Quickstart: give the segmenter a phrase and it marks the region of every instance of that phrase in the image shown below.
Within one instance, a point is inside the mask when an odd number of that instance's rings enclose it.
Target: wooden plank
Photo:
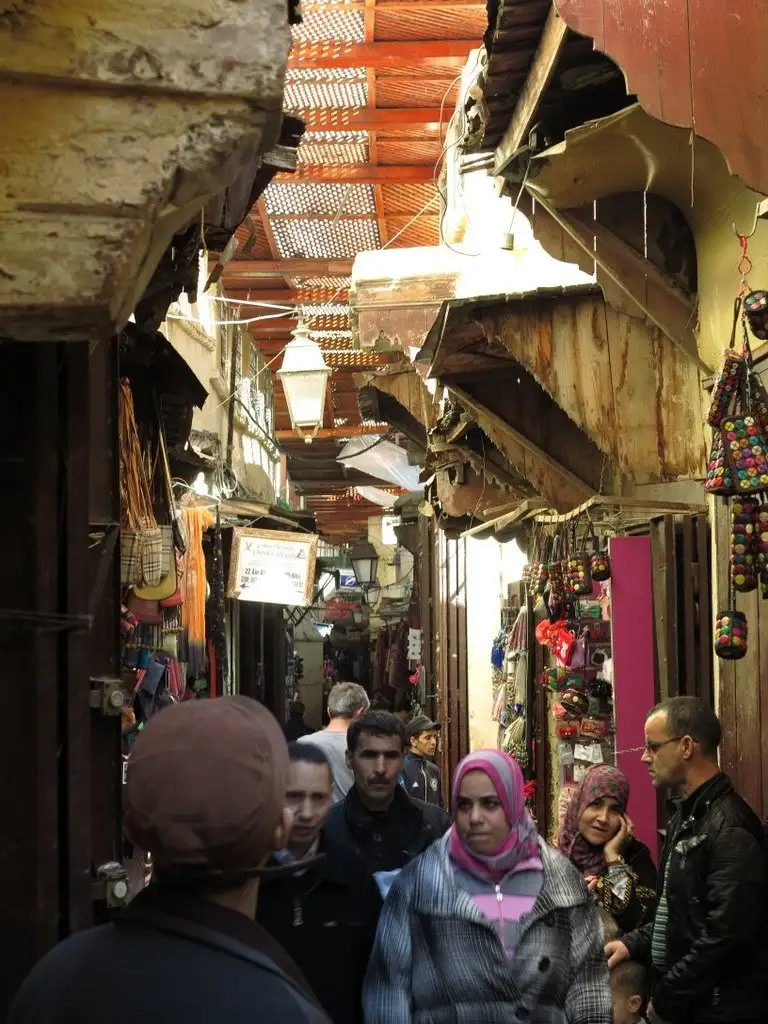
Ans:
[[[457,684],[459,711],[458,731],[459,735],[458,758],[463,759],[469,752],[469,699],[468,695],[467,660],[468,639],[467,632],[466,548],[466,542],[460,536],[455,542],[457,557],[457,585],[455,599],[457,614]]]
[[[715,707],[713,677],[712,580],[710,573],[710,542],[708,518],[705,513],[694,518],[697,563],[695,567],[697,575],[696,584],[698,620],[698,655],[697,659],[698,687],[699,697],[711,706]]]
[[[548,15],[529,71],[506,130],[496,150],[493,174],[499,174],[509,164],[518,150],[524,143],[533,124],[543,95],[550,82],[560,56],[569,29],[553,4]]]
[[[433,182],[434,169],[432,164],[393,165],[357,164],[325,164],[319,165],[300,163],[294,172],[280,172],[275,176],[274,181],[283,184],[298,184],[304,182],[378,184],[384,183],[401,184],[421,184]]]
[[[482,44],[480,39],[460,40],[429,40],[423,41],[350,43],[330,40],[295,45],[290,53],[289,68],[333,69],[356,67],[374,68],[429,67],[437,63],[442,67],[463,67],[471,50]]]
[[[571,504],[578,504],[592,496],[593,490],[575,475],[556,462],[542,450],[492,412],[473,399],[466,391],[451,383],[446,386],[452,395],[476,417],[478,424],[492,439],[499,438],[504,446],[505,453],[516,466],[524,468],[526,477],[536,489],[556,507]]]
[[[653,585],[659,689],[660,701],[679,695],[677,624],[677,600],[674,517],[669,514],[651,520],[652,557],[653,561]]]
[[[728,773],[735,787],[739,788],[738,766],[739,732],[739,723],[736,711],[736,663],[716,658],[716,674],[719,682],[718,695],[718,710],[723,732],[720,754],[721,769]],[[713,557],[715,588],[713,611],[715,615],[729,607],[728,563],[731,539],[731,531],[727,506],[715,498],[712,503],[713,545]]]
[[[759,591],[753,593],[736,595],[736,604],[739,610],[746,614],[749,628],[749,638],[746,656],[736,663],[735,680],[735,713],[738,724],[737,743],[738,773],[738,792],[757,813],[761,808],[762,768],[761,764],[765,751],[761,744],[760,715],[760,680]]]
[[[759,644],[759,689],[760,711],[760,742],[759,749],[765,751],[768,745],[768,604],[762,599],[759,604],[758,618],[753,636]],[[763,754],[761,761],[761,805],[759,813],[763,821],[768,815],[768,758]]]
[[[652,328],[643,322],[616,311],[606,304],[605,315],[615,408],[619,468],[637,482],[660,482],[678,479],[700,479],[704,473],[706,451],[697,370],[660,330]]]
[[[682,598],[683,620],[682,627],[684,659],[680,681],[681,694],[700,697],[698,690],[699,677],[696,661],[696,614],[694,592],[694,575],[696,571],[694,549],[694,523],[690,517],[682,517]]]

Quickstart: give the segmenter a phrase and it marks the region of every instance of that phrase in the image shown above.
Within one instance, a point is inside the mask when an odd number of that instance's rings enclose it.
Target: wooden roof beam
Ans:
[[[414,165],[336,164],[317,165],[300,163],[295,172],[281,172],[275,176],[274,181],[285,184],[296,184],[308,181],[324,183],[353,183],[377,185],[382,183],[413,184],[421,184],[433,182],[434,168],[432,164]]]
[[[290,54],[289,66],[293,68],[329,69],[346,68],[359,66],[371,69],[398,68],[402,66],[417,67],[428,67],[434,64],[459,68],[463,67],[471,50],[482,43],[477,39],[460,40],[438,40],[422,41],[349,43],[341,41],[324,41],[313,43],[301,43],[293,48]]]
[[[515,154],[524,143],[534,123],[539,106],[557,65],[568,31],[568,27],[553,4],[549,12],[533,61],[504,135],[497,147],[495,157],[494,174],[499,174],[511,161]]]

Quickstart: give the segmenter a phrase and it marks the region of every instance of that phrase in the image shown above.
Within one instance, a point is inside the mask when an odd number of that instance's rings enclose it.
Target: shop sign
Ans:
[[[352,617],[353,614],[360,609],[360,603],[348,600],[342,597],[334,595],[325,601],[324,610],[324,615],[327,620],[332,621],[336,621]]]
[[[243,601],[269,603],[291,606],[308,606],[312,601],[314,593],[314,579],[318,540],[316,535],[244,528],[235,528],[233,532],[230,570],[227,597]]]
[[[354,572],[350,570],[340,570],[339,577],[339,589],[356,589],[358,586],[357,580]]]

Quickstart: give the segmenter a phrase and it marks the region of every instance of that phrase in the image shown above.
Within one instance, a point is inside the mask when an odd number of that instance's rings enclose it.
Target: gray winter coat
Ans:
[[[513,961],[508,960],[494,925],[486,918],[454,880],[446,836],[400,872],[384,905],[364,987],[364,1012],[368,1024],[612,1024],[612,1003],[600,920],[579,872],[560,854],[541,842],[544,876],[541,890],[531,913],[523,919]]]

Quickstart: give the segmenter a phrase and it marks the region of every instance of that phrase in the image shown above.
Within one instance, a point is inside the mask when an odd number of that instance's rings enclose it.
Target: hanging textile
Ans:
[[[225,606],[226,589],[225,584],[222,536],[220,518],[217,510],[214,538],[210,595],[207,605],[207,627],[208,639],[214,652],[217,669],[219,695],[227,694],[228,672],[227,641],[226,633]]]
[[[203,532],[215,522],[209,509],[184,506],[182,511],[187,547],[183,560],[183,574],[180,586],[182,601],[182,623],[187,632],[188,654],[188,675],[195,678],[205,672],[207,660],[206,653],[206,615],[207,580],[202,540]]]

